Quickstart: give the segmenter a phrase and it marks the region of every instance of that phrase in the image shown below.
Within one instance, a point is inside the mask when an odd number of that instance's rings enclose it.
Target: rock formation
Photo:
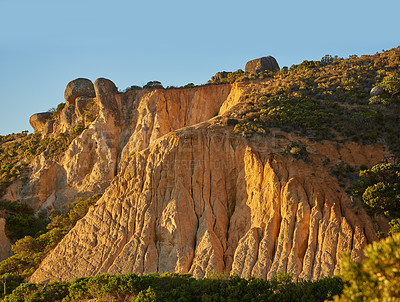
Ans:
[[[327,171],[294,159],[272,154],[274,147],[272,140],[266,145],[263,139],[251,141],[232,135],[230,131],[219,125],[217,119],[172,132],[156,140],[148,147],[122,161],[117,175],[100,200],[45,260],[30,280],[36,282],[47,280],[70,280],[77,277],[102,273],[142,273],[175,271],[201,277],[212,271],[227,271],[242,277],[271,277],[276,271],[285,271],[293,273],[295,277],[313,279],[331,275],[337,271],[340,252],[350,250],[355,258],[361,257],[363,246],[376,239],[372,222],[361,209],[357,216],[349,206],[350,200]],[[382,155],[382,150],[350,145],[340,154],[333,145],[315,144],[311,150],[316,161],[328,155],[332,158],[347,158],[358,164],[377,162]]]
[[[52,120],[52,132],[43,134],[56,138],[60,134],[69,131],[77,125],[84,125],[88,128],[73,141],[63,156],[57,159],[47,159],[42,155],[35,158],[32,164],[33,169],[29,182],[21,188],[13,188],[21,194],[12,197],[28,203],[36,210],[51,209],[62,209],[77,196],[88,196],[104,192],[117,172],[119,162],[129,157],[131,153],[140,151],[146,148],[158,138],[172,131],[210,119],[217,114],[224,101],[236,103],[235,98],[241,97],[231,85],[207,86],[194,89],[160,89],[131,91],[124,94],[119,94],[113,82],[106,79],[97,79],[94,85],[96,97],[92,98],[84,97],[77,97],[74,105],[66,105],[57,120]],[[85,107],[91,102],[97,111],[95,121],[85,124]]]
[[[232,132],[233,124],[226,114],[252,93],[252,86],[228,85],[215,85],[186,89],[168,89],[138,90],[117,94],[113,82],[99,78],[95,83],[95,101],[99,110],[97,118],[72,142],[64,156],[58,160],[50,161],[37,157],[30,186],[30,201],[37,209],[49,207],[59,208],[73,197],[106,191],[102,197],[49,255],[31,277],[32,283],[47,280],[70,280],[74,278],[102,273],[142,273],[175,271],[201,277],[212,271],[227,272],[244,277],[256,276],[266,278],[278,271],[291,272],[297,278],[314,279],[334,274],[337,270],[341,251],[351,251],[354,260],[361,257],[363,246],[377,238],[372,221],[360,207],[352,208],[348,196],[321,162],[328,157],[333,162],[344,160],[352,165],[375,164],[387,155],[381,146],[366,146],[355,144],[344,144],[340,150],[331,142],[317,143],[294,135],[287,137],[275,129],[267,136],[255,136],[249,140]],[[301,141],[307,146],[313,165],[279,153],[280,149],[294,139]],[[71,111],[72,120],[77,119],[77,111]]]
[[[265,71],[275,71],[280,69],[278,64],[275,58],[271,56],[266,56],[268,57],[263,57],[246,62],[245,71],[250,73],[255,74]]]
[[[31,123],[30,124],[36,133],[44,132],[42,131],[46,128],[46,124],[52,117],[52,113],[50,112],[45,112],[41,113],[37,113],[31,116],[29,122]]]
[[[92,82],[88,79],[82,78],[78,78],[68,83],[66,88],[65,90],[64,97],[67,105],[74,105],[75,103],[75,99],[78,97],[94,97],[95,95],[94,87]]]

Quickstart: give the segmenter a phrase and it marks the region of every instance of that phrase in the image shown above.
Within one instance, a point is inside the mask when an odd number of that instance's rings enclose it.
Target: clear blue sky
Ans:
[[[369,54],[400,45],[399,24],[400,0],[371,1],[367,0],[325,1],[252,1],[208,1],[134,1],[72,0],[66,1],[50,0],[0,0],[0,135],[26,130],[33,131],[28,122],[30,115],[48,110],[63,101],[64,90],[67,83],[75,78],[84,77],[93,80],[100,77],[110,78],[121,90],[132,85],[142,85],[152,80],[162,81],[163,86],[206,83],[217,71],[234,71],[245,66],[248,60],[267,55],[274,56],[281,67],[299,63],[305,60],[318,60],[326,54],[343,56]]]

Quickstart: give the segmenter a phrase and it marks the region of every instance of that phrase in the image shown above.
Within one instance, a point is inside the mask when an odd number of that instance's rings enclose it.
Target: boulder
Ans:
[[[117,102],[116,104],[115,97],[116,93],[117,95],[118,90],[114,83],[110,80],[103,78],[98,78],[95,82],[94,86],[95,86],[96,97],[97,97],[99,105],[101,109],[105,109],[115,113],[118,109]]]
[[[371,97],[378,96],[382,95],[383,91],[383,90],[380,86],[377,86],[373,87],[370,91],[370,95]]]
[[[268,57],[263,57],[256,59],[250,61],[246,63],[245,70],[245,71],[250,73],[255,74],[265,71],[276,71],[280,69],[278,64],[275,58],[271,56],[266,56]]]
[[[95,92],[93,83],[88,79],[82,78],[78,78],[68,83],[66,88],[65,91],[64,96],[67,105],[75,105],[75,101],[77,97],[95,97]]]
[[[40,133],[43,131],[48,120],[52,119],[53,114],[50,112],[44,112],[42,113],[37,113],[31,116],[29,122],[31,123],[30,124],[36,133]]]

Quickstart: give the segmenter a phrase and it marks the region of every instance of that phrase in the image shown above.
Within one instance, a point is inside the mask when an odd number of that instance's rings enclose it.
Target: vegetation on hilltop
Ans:
[[[399,120],[400,79],[398,75],[400,71],[400,47],[371,56],[352,56],[347,59],[328,60],[325,56],[322,61],[305,61],[298,65],[294,65],[288,70],[283,69],[275,73],[269,72],[251,76],[245,75],[238,77],[236,81],[247,81],[253,77],[258,77],[264,79],[259,83],[263,88],[258,89],[248,97],[245,103],[238,106],[235,111],[230,113],[230,117],[238,121],[233,131],[248,137],[256,133],[268,133],[270,127],[277,127],[288,132],[294,132],[315,140],[329,139],[341,142],[349,140],[366,144],[385,143],[389,146],[394,155],[400,156]],[[383,90],[381,97],[371,99],[369,93],[371,88],[379,84]]]

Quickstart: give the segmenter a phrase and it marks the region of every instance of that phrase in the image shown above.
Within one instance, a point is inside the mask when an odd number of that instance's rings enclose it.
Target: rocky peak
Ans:
[[[64,93],[64,97],[67,105],[75,105],[75,99],[78,97],[93,97],[95,96],[95,92],[93,84],[89,79],[83,78],[78,78],[68,83]]]

